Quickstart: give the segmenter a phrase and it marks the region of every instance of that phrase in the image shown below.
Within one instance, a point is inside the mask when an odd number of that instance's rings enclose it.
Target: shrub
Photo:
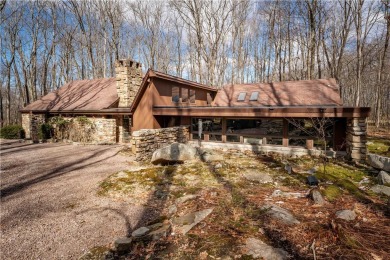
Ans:
[[[22,127],[23,126],[17,125],[8,125],[10,126],[5,126],[0,129],[0,136],[1,138],[10,139],[18,139],[25,138],[25,132]]]
[[[43,123],[40,128],[38,133],[39,139],[50,139],[52,136],[53,128],[51,124],[49,123]]]

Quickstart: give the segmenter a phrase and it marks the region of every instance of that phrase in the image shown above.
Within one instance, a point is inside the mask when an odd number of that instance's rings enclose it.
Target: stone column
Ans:
[[[29,114],[31,115],[30,132],[30,137],[33,141],[34,142],[39,142],[40,137],[39,134],[42,124],[46,123],[45,122],[45,118],[46,118],[44,114]]]
[[[31,122],[32,114],[28,113],[23,113],[22,116],[22,126],[25,132],[25,137],[26,139],[30,139],[31,137]]]
[[[362,161],[366,160],[367,148],[366,149],[367,135],[367,127],[366,118],[348,118],[347,121],[346,150],[348,158],[354,161]]]

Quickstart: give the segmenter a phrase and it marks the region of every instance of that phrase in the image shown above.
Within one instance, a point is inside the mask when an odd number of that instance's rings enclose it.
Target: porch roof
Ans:
[[[332,106],[274,106],[252,107],[209,107],[211,106],[204,107],[159,107],[155,106],[153,109],[153,116],[185,116],[208,117],[236,117],[240,118],[263,117],[277,117],[281,118],[286,117],[295,117],[299,118],[316,117],[368,117],[370,112],[370,107],[354,107]]]

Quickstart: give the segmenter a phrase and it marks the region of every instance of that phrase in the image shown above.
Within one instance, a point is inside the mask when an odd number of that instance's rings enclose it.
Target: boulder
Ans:
[[[271,204],[267,204],[263,206],[262,209],[266,211],[266,215],[267,214],[271,217],[276,219],[288,225],[290,225],[299,224],[300,222],[287,210],[278,206]]]
[[[356,216],[356,213],[354,211],[350,210],[339,210],[341,211],[337,211],[335,215],[336,215],[336,218],[342,219],[348,221],[350,221],[355,220]]]
[[[315,204],[322,205],[326,204],[325,203],[325,201],[323,197],[319,191],[318,189],[312,189],[310,192],[309,197],[313,200]]]
[[[253,182],[264,183],[268,183],[273,182],[273,178],[268,174],[266,173],[262,173],[255,170],[249,170],[243,174],[244,178],[248,180]]]
[[[387,195],[388,196],[390,197],[390,187],[383,185],[376,185],[372,187],[371,186],[371,191],[375,192],[374,193]]]
[[[280,248],[275,248],[271,246],[268,245],[262,241],[258,239],[254,238],[247,238],[246,241],[244,248],[244,254],[252,256],[254,258],[259,258],[267,260],[280,260],[287,259],[288,257],[288,253],[282,249]]]
[[[120,253],[122,253],[127,252],[131,250],[132,240],[132,238],[126,237],[122,237],[124,238],[119,238],[114,242],[115,250]]]
[[[379,184],[390,184],[390,176],[387,172],[383,171],[380,171],[380,172],[377,177]]]
[[[201,211],[195,212],[190,213],[180,217],[175,218],[171,220],[174,231],[180,233],[184,235],[196,225],[207,217],[213,210],[213,208],[209,208]]]
[[[381,156],[374,154],[368,154],[367,158],[370,165],[375,168],[389,172],[390,170],[390,158],[388,157]]]
[[[167,146],[159,149],[154,152],[152,158],[151,162],[154,164],[163,164],[178,163],[182,163],[185,161],[193,160],[196,159],[197,155],[197,149],[191,146],[185,144],[179,143],[174,143],[172,144]]]

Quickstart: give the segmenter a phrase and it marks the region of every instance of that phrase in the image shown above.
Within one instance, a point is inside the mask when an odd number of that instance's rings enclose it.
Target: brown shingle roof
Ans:
[[[237,106],[305,106],[328,105],[342,105],[342,101],[339,92],[339,87],[334,79],[319,79],[317,80],[285,81],[284,82],[245,84],[236,84],[224,86],[221,90],[219,90],[214,101],[214,106],[230,107]],[[250,101],[251,94],[256,91],[260,92],[259,93],[257,101]],[[246,92],[245,101],[237,101],[240,92]]]
[[[118,99],[116,88],[116,78],[106,78],[104,79],[82,80],[73,81],[66,84],[56,91],[50,93],[38,100],[28,105],[20,111],[22,112],[33,111],[72,111],[95,110],[99,110],[111,107]]]

